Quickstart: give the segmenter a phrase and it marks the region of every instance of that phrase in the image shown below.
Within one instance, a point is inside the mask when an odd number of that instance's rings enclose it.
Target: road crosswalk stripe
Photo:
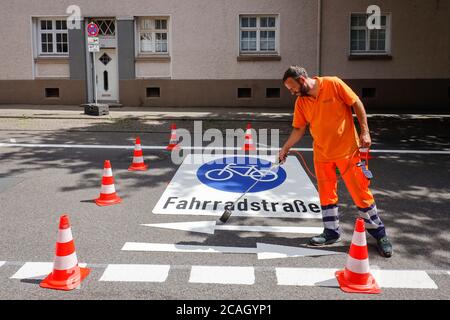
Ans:
[[[10,279],[44,279],[48,274],[52,272],[53,268],[53,262],[26,262]],[[79,267],[85,267],[87,263],[79,263]]]
[[[191,283],[225,284],[244,285],[253,285],[255,282],[255,275],[253,267],[225,266],[192,266],[189,281]]]
[[[50,262],[27,262],[10,278],[13,279],[44,279],[51,271],[52,273],[52,263]]]
[[[334,274],[338,269],[316,268],[276,268],[276,273],[278,285],[303,286],[335,287],[339,287]],[[438,288],[436,284],[425,271],[417,270],[372,270],[370,271],[378,283],[382,288],[398,288],[421,289],[436,289]]]
[[[275,272],[278,286],[297,286],[339,287],[334,275],[335,268],[297,268],[262,266],[208,266],[136,264],[92,264],[87,267],[105,270],[99,279],[91,279],[91,281],[102,281],[143,282],[166,282],[170,270],[190,270],[189,283],[208,284],[218,284],[255,285],[255,271]],[[438,289],[437,285],[430,276],[434,274],[445,275],[450,275],[450,271],[446,270],[384,270],[372,268],[370,271],[382,288],[423,289]],[[0,261],[0,266],[21,266],[10,279],[44,279],[52,270],[53,262],[14,262]],[[87,263],[78,263],[82,267],[86,267]]]
[[[106,281],[139,282],[165,282],[167,278],[170,269],[170,265],[157,265],[135,264],[111,264],[106,267],[104,272],[99,281]]]

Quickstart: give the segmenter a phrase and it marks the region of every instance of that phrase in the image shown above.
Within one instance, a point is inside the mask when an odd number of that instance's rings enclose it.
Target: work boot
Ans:
[[[326,229],[325,228],[323,233],[317,236],[312,237],[309,242],[310,245],[315,246],[329,245],[340,241],[341,239],[340,235],[336,232]]]
[[[377,248],[381,256],[388,258],[389,258],[392,256],[393,250],[392,245],[386,235],[383,237],[377,240]]]

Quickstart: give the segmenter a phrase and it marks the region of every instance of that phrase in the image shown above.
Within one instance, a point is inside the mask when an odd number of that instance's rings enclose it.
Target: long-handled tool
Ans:
[[[232,206],[234,209],[234,207],[238,201],[244,197],[250,190],[268,174],[271,170],[280,166],[282,164],[278,161],[274,163],[273,162],[270,168],[256,181],[241,195],[235,200]],[[225,209],[225,210],[222,215],[219,219],[222,223],[226,223],[233,212],[229,209]]]

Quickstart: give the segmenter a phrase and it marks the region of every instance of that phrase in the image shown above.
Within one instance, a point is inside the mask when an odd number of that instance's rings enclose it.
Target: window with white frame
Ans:
[[[163,18],[141,17],[139,20],[138,28],[139,40],[139,53],[145,54],[149,53],[168,54],[168,18]]]
[[[240,17],[240,52],[244,54],[247,53],[277,53],[278,50],[277,45],[278,30],[277,25],[277,16],[273,15],[267,16],[268,15],[260,16],[248,16],[244,15]]]
[[[389,22],[389,15],[381,15],[380,20],[380,29],[367,29],[366,23],[368,16],[367,14],[351,14],[350,25],[351,23],[350,40],[350,52],[353,54],[363,53],[364,54],[385,54],[389,52],[389,37],[390,33]]]
[[[40,55],[67,55],[69,50],[68,45],[68,32],[66,19],[54,19],[44,18],[37,21],[38,27],[38,46]]]

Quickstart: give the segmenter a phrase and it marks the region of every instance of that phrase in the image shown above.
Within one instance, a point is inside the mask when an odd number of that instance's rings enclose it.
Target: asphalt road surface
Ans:
[[[148,224],[205,221],[215,221],[219,216],[155,215],[152,210],[176,172],[178,165],[172,163],[169,151],[157,149],[144,149],[145,162],[150,165],[147,172],[128,172],[132,156],[132,148],[105,148],[110,145],[133,147],[135,134],[140,134],[143,146],[164,146],[168,144],[170,121],[138,120],[103,121],[32,119],[0,119],[0,288],[0,299],[172,299],[450,299],[450,184],[450,168],[449,119],[436,117],[415,119],[397,119],[382,117],[370,120],[374,150],[393,150],[374,154],[369,166],[375,177],[371,185],[380,213],[394,247],[394,257],[387,259],[378,255],[373,240],[368,236],[370,265],[383,290],[379,295],[344,294],[335,284],[333,271],[344,267],[357,212],[343,184],[339,184],[341,223],[344,233],[343,241],[328,248],[341,254],[323,256],[259,259],[255,253],[187,252],[122,251],[125,243],[136,242],[193,246],[239,248],[256,248],[257,242],[304,249],[311,234],[222,230],[217,230],[212,234],[142,226]],[[63,214],[69,214],[79,262],[86,263],[92,272],[78,289],[68,292],[41,289],[38,282],[51,270],[59,218]],[[99,195],[103,163],[106,158],[112,163],[116,189],[124,203],[107,207],[98,207],[91,201]],[[321,219],[294,219],[247,217],[231,217],[229,225],[305,227],[322,227]],[[285,140],[289,131],[289,122],[259,122],[252,124],[255,129],[280,129],[280,139]],[[202,128],[245,128],[245,121],[207,121]],[[29,144],[91,145],[96,147],[33,146]],[[307,135],[297,147],[311,149],[311,138]],[[178,127],[193,130],[193,122],[178,120]],[[312,168],[312,152],[304,151],[305,159]]]

